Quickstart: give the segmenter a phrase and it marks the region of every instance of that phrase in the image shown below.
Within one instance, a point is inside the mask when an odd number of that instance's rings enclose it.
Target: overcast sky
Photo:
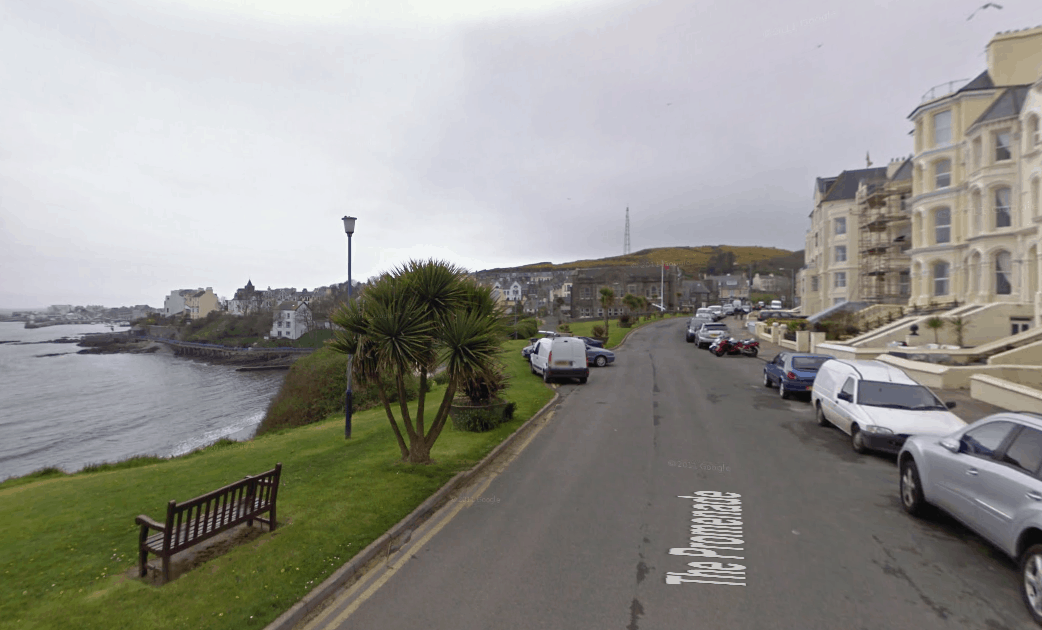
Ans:
[[[864,167],[866,150],[877,167],[912,150],[908,115],[931,86],[972,77],[985,69],[984,46],[996,32],[1036,26],[1042,19],[1037,3],[1008,1],[966,19],[983,2],[939,0],[869,3],[807,0],[613,2],[550,0],[351,1],[345,0],[0,0],[0,307],[36,307],[56,303],[160,306],[170,290],[208,286],[227,298],[249,278],[258,286],[307,288],[347,280],[347,241],[340,218],[347,213],[358,218],[353,244],[353,277],[362,280],[414,257],[444,258],[472,270],[544,261],[561,262],[622,254],[626,206],[630,207],[632,248],[728,244],[803,249],[815,178]]]

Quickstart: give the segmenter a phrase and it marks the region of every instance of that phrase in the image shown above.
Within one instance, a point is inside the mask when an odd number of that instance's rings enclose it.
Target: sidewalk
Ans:
[[[967,423],[971,423],[983,417],[996,413],[1007,411],[1007,409],[974,399],[970,395],[969,390],[949,389],[937,389],[933,390],[942,401],[947,402],[952,401],[957,403],[956,407],[950,411]],[[788,349],[774,344],[760,338],[760,353],[759,358],[769,361],[782,351],[793,352]],[[740,338],[755,337],[751,334],[739,336]],[[734,322],[729,322],[730,327],[734,328]],[[741,330],[745,332],[743,320]]]

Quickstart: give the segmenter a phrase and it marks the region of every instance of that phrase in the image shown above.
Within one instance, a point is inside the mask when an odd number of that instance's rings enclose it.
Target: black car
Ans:
[[[577,337],[583,340],[587,346],[598,348],[603,348],[603,342],[592,338],[586,337]]]

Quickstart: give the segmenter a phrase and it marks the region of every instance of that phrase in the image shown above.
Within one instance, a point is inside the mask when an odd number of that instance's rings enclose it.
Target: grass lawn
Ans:
[[[611,349],[618,345],[629,331],[657,321],[662,321],[657,317],[653,317],[647,321],[642,318],[630,328],[623,328],[619,327],[617,318],[609,319],[609,331],[608,340],[605,344],[605,349]],[[602,319],[598,321],[592,321],[569,323],[568,325],[573,335],[580,336],[591,336],[593,328],[598,325],[603,326],[605,321]],[[667,313],[661,319],[667,319],[675,317],[689,317],[692,315],[683,313],[679,314]]]
[[[457,432],[449,422],[433,449],[434,465],[414,466],[398,463],[399,453],[382,407],[355,414],[351,442],[344,441],[342,414],[312,425],[268,435],[249,442],[219,444],[183,457],[169,460],[142,459],[69,476],[58,472],[9,480],[0,486],[0,628],[67,628],[112,630],[116,628],[262,628],[414,509],[459,471],[470,468],[553,397],[553,392],[531,375],[519,352],[527,341],[506,341],[502,358],[512,379],[505,398],[518,404],[513,421],[485,434]],[[137,563],[138,513],[163,521],[168,500],[186,500],[242,478],[270,469],[281,460],[283,467],[278,509],[280,528],[264,534],[158,588],[135,579]],[[428,424],[444,390],[438,386],[427,396]]]

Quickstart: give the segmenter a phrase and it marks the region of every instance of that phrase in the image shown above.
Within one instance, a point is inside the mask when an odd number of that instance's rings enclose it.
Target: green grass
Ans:
[[[645,321],[643,317],[630,328],[621,328],[618,324],[618,318],[609,318],[609,329],[608,340],[604,345],[607,350],[616,347],[631,330],[638,328],[650,323],[662,320],[654,316],[649,320]],[[576,322],[567,324],[572,334],[576,336],[592,336],[592,329],[596,326],[604,326],[604,319],[596,321]],[[662,319],[666,319],[676,317],[690,317],[690,314],[680,314],[666,313]]]
[[[453,430],[450,421],[433,449],[433,466],[403,465],[382,407],[354,415],[351,442],[344,439],[342,415],[309,426],[277,432],[245,443],[222,442],[177,459],[97,466],[94,471],[69,475],[53,470],[0,483],[0,628],[254,628],[263,628],[352,557],[418,506],[456,473],[471,467],[545,404],[554,393],[533,377],[519,351],[526,341],[505,342],[502,358],[512,379],[504,397],[518,404],[515,419],[487,433],[469,433]],[[270,468],[280,460],[284,465],[279,495],[279,529],[246,543],[157,589],[135,578],[138,528],[133,521],[139,513],[162,519],[169,499],[185,500]],[[428,410],[444,391],[439,386],[428,395]]]

